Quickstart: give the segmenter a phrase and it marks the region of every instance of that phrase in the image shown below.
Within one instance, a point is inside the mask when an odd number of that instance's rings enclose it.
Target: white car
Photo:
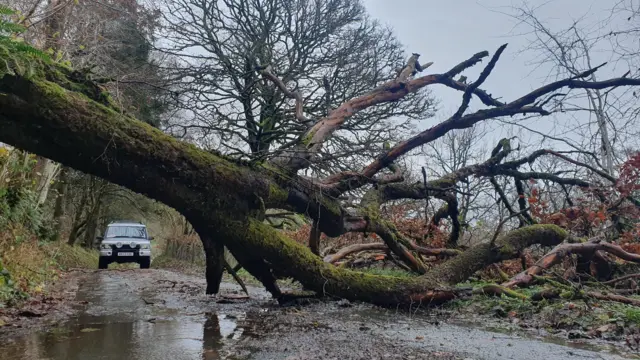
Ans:
[[[97,237],[101,242],[100,246],[99,269],[106,269],[110,263],[138,263],[142,269],[146,269],[150,267],[151,257],[151,241],[154,238],[149,236],[145,225],[141,223],[131,222],[113,222],[108,225],[106,229],[103,237]]]

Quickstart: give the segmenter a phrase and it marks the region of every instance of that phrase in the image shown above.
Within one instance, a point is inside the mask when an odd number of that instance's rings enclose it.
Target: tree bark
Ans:
[[[205,260],[206,267],[205,272],[205,276],[207,284],[205,293],[208,295],[215,294],[219,292],[224,270],[224,247],[221,242],[215,242],[204,233],[201,236],[205,253],[206,261]]]
[[[65,212],[65,198],[67,191],[68,186],[67,181],[67,168],[62,168],[59,174],[57,183],[55,187],[56,197],[53,216],[55,223],[54,234],[55,232],[55,241],[60,239]]]
[[[40,164],[35,167],[39,170],[37,175],[38,177],[37,185],[38,199],[37,203],[39,207],[46,202],[52,184],[57,174],[59,169],[59,165],[48,159],[44,158],[39,158],[38,161]]]
[[[313,253],[318,256],[320,256],[320,244],[321,232],[319,229],[319,224],[318,220],[314,220],[312,224],[312,225],[309,236],[309,247],[312,253]]]

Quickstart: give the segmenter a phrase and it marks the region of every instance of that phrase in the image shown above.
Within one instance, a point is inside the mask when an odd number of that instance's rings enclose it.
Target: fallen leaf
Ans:
[[[425,338],[422,336],[416,336],[416,338],[414,339],[418,340],[422,340]]]

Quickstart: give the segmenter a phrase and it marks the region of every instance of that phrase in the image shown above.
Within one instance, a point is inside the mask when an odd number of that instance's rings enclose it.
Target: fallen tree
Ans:
[[[562,88],[607,88],[615,86],[640,85],[640,81],[624,77],[600,82],[580,80],[598,69],[591,69],[578,76],[549,84],[511,102],[500,102],[479,88],[492,71],[506,45],[495,53],[477,81],[469,84],[453,80],[454,76],[488,56],[487,52],[478,53],[445,73],[413,77],[428,66],[418,64],[418,55],[414,54],[395,80],[384,84],[368,93],[344,103],[325,118],[315,121],[291,148],[263,162],[245,162],[198,149],[124,114],[112,103],[108,94],[86,74],[64,67],[32,52],[9,47],[3,48],[0,57],[7,66],[0,74],[0,140],[90,174],[95,175],[167,204],[182,213],[199,233],[207,253],[208,292],[216,292],[222,270],[222,246],[228,248],[241,265],[257,278],[277,299],[283,295],[275,282],[277,278],[291,277],[320,294],[364,301],[386,306],[410,306],[441,303],[462,294],[454,285],[490,264],[520,256],[522,251],[531,245],[556,246],[568,238],[568,232],[555,225],[531,225],[508,232],[492,241],[469,248],[440,265],[427,269],[420,257],[420,248],[412,247],[411,241],[381,216],[379,209],[384,203],[399,199],[422,199],[429,195],[448,202],[448,213],[454,223],[457,218],[456,183],[469,176],[510,176],[518,180],[537,178],[589,188],[590,182],[543,173],[519,172],[518,167],[548,153],[533,154],[525,159],[503,162],[510,152],[510,142],[502,141],[486,162],[467,167],[427,183],[407,184],[392,162],[411,150],[452,130],[469,127],[483,120],[518,114],[549,115],[540,99]],[[381,103],[392,102],[435,83],[464,92],[462,106],[451,118],[386,151],[361,171],[338,173],[324,179],[311,179],[298,175],[314,158],[325,140],[356,112]],[[421,276],[406,278],[370,275],[334,267],[263,222],[266,208],[278,208],[304,214],[314,219],[317,229],[329,236],[338,236],[347,232],[372,232],[377,234],[393,254]],[[256,69],[296,102],[296,116],[308,123],[302,112],[301,95],[291,91],[265,66]],[[373,184],[355,209],[346,209],[339,199],[340,194]],[[490,108],[464,115],[473,95]],[[455,225],[451,236],[453,245],[458,234]],[[387,168],[390,174],[380,174]]]

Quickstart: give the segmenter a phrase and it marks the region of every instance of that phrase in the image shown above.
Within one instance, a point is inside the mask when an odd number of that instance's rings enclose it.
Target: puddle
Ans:
[[[237,325],[238,319],[244,319],[242,314],[205,313],[178,298],[169,296],[160,292],[137,287],[136,283],[128,283],[120,277],[102,273],[95,281],[83,284],[76,295],[76,299],[87,304],[78,308],[79,315],[45,332],[37,332],[18,338],[8,339],[6,343],[0,345],[0,360],[62,360],[111,359],[152,360],[174,359],[178,360],[207,359],[221,359],[219,353],[226,342],[238,340],[243,332]]]
[[[182,317],[169,320],[155,319],[130,322],[118,322],[116,318],[102,317],[82,317],[44,333],[36,333],[20,338],[2,346],[2,354],[0,358],[10,360],[25,360],[48,359],[54,360],[73,359],[130,359],[134,360],[151,359],[217,359],[225,341],[239,340],[243,330],[237,327],[236,320],[225,315],[211,314],[203,314],[198,316]]]

